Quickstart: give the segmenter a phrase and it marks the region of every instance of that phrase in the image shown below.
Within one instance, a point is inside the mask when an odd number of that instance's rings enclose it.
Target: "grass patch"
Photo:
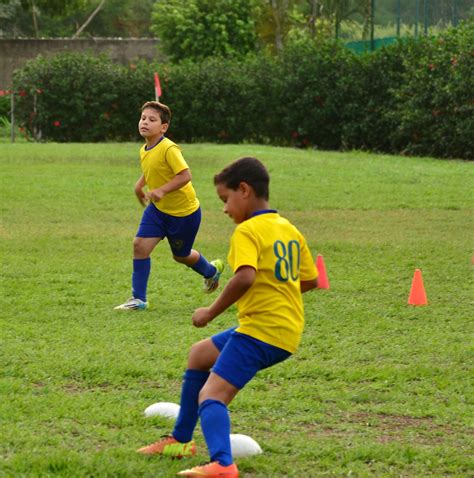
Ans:
[[[224,216],[211,179],[230,160],[253,154],[265,162],[271,173],[271,205],[294,222],[306,236],[314,255],[323,253],[331,285],[328,291],[317,290],[305,296],[307,326],[300,351],[290,360],[262,373],[230,404],[233,432],[252,435],[262,446],[264,455],[237,461],[244,477],[358,476],[395,477],[468,476],[472,471],[472,281],[473,185],[472,163],[351,153],[329,153],[250,145],[222,146],[204,144],[183,146],[203,209],[203,222],[195,246],[209,258],[225,257],[233,223]],[[201,431],[196,433],[200,456],[186,463],[140,457],[133,450],[169,431],[173,423],[160,418],[144,419],[143,410],[156,401],[178,401],[187,352],[192,343],[236,322],[234,308],[203,330],[191,327],[192,310],[212,300],[202,294],[200,277],[172,261],[165,242],[154,251],[149,289],[150,311],[138,314],[120,314],[111,309],[129,296],[132,241],[142,212],[132,190],[139,173],[137,144],[2,144],[1,166],[1,202],[2,286],[0,412],[0,476],[125,477],[171,476],[184,467],[207,458]],[[429,306],[414,308],[406,305],[414,268],[422,268]]]

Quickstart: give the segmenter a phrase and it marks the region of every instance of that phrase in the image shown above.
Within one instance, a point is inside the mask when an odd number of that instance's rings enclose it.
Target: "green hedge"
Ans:
[[[474,22],[470,21],[435,38],[409,39],[359,56],[336,41],[314,44],[300,40],[290,44],[278,58],[260,54],[240,62],[213,58],[198,62],[184,62],[177,64],[139,64],[126,67],[114,64],[108,58],[66,53],[48,59],[40,58],[28,64],[14,76],[14,88],[18,93],[17,109],[19,120],[31,135],[53,141],[121,141],[138,139],[137,122],[141,103],[154,98],[153,71],[159,71],[163,92],[161,100],[172,107],[173,117],[170,134],[175,140],[185,142],[202,141],[235,143],[244,141],[329,149],[363,149],[381,152],[472,159],[474,155],[474,87]]]
[[[20,121],[32,136],[48,140],[64,142],[90,142],[109,140],[123,140],[133,138],[133,125],[136,124],[141,99],[135,88],[141,86],[140,75],[135,75],[133,71],[114,64],[105,57],[65,53],[47,59],[41,58],[30,62],[14,75],[14,85],[19,97],[16,108]],[[132,83],[136,87],[128,88]]]
[[[257,116],[261,111],[261,94],[257,90],[260,84],[257,74],[258,72],[251,60],[241,63],[216,59],[209,59],[198,63],[186,62],[176,66],[172,66],[165,75],[166,89],[162,100],[171,106],[173,113],[171,132],[176,134],[177,138],[186,141],[241,142],[245,140],[258,140]]]
[[[451,32],[436,39],[424,39],[411,48],[407,47],[404,57],[405,74],[399,88],[394,92],[395,104],[393,115],[400,124],[393,136],[393,149],[402,150],[409,154],[448,157],[474,158],[474,22],[471,27]]]
[[[4,117],[9,119],[10,115],[10,110],[11,102],[10,95],[8,94],[0,94],[0,117]]]

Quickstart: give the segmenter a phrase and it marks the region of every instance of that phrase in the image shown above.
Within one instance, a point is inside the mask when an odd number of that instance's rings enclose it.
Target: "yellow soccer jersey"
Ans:
[[[304,325],[304,313],[302,297],[300,289],[300,280],[313,280],[319,275],[305,239],[298,229],[275,211],[259,211],[257,214],[237,226],[232,236],[228,260],[234,273],[242,266],[252,266],[256,271],[255,281],[252,286],[237,302],[239,317],[238,331],[293,353],[299,345]]]
[[[140,161],[145,180],[149,190],[153,190],[167,183],[183,170],[188,169],[188,165],[184,159],[178,146],[172,141],[167,138],[163,138],[158,144],[149,150],[146,150],[146,144],[140,150]],[[160,201],[154,202],[154,204],[160,211],[173,216],[183,217],[191,214],[199,208],[199,203],[191,181],[181,188],[165,195]]]

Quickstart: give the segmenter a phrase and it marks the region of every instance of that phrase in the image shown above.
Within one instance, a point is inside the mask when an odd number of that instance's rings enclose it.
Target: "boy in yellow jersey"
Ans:
[[[234,274],[217,299],[208,307],[196,309],[192,317],[193,326],[204,327],[233,304],[237,304],[239,325],[194,344],[191,348],[182,386],[180,412],[171,435],[137,451],[145,455],[159,454],[176,457],[191,456],[196,452],[192,438],[194,429],[199,418],[210,456],[210,463],[179,472],[179,476],[238,478],[238,470],[232,458],[230,440],[230,421],[227,406],[241,389],[261,370],[285,360],[298,349],[304,325],[302,293],[316,288],[318,273],[305,239],[298,229],[268,206],[269,192],[269,175],[263,164],[255,158],[241,158],[230,165],[214,177],[217,193],[224,204],[224,212],[232,218],[237,226],[232,236],[228,260]]]
[[[140,150],[140,165],[143,173],[135,184],[135,193],[139,201],[145,208],[140,225],[133,244],[132,298],[115,308],[119,310],[142,310],[147,308],[147,287],[151,266],[151,254],[155,247],[162,239],[167,238],[175,261],[184,264],[204,277],[204,292],[213,292],[218,286],[218,281],[224,267],[222,260],[208,262],[202,254],[192,248],[201,220],[201,211],[199,202],[191,182],[191,172],[177,145],[164,136],[169,127],[171,116],[169,107],[159,102],[151,101],[143,104],[140,120],[138,125],[140,134],[147,142]]]

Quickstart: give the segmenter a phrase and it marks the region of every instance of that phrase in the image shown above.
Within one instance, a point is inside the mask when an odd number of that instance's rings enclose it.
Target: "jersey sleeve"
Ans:
[[[300,280],[305,281],[313,280],[318,277],[318,271],[316,267],[315,263],[305,239],[302,235],[300,241],[301,252],[300,275]]]
[[[184,170],[189,169],[189,167],[184,158],[181,151],[177,145],[171,145],[166,151],[165,155],[165,159],[171,169],[175,175],[179,173]]]
[[[250,266],[257,270],[258,262],[259,250],[257,241],[254,235],[247,229],[241,227],[237,227],[232,236],[228,258],[229,263],[234,273],[242,266]]]

